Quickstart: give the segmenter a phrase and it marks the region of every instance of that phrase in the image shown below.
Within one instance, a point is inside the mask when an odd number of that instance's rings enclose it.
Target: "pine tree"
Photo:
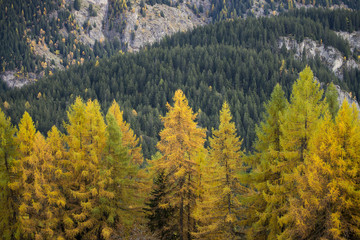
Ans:
[[[93,101],[89,100],[86,104],[78,97],[68,112],[69,123],[64,125],[68,133],[65,138],[66,142],[69,147],[69,165],[68,170],[71,174],[67,180],[67,184],[65,185],[67,202],[67,210],[64,216],[64,221],[65,235],[67,239],[74,239],[80,236],[91,239],[100,237],[101,229],[97,228],[98,220],[96,214],[93,210],[98,204],[98,199],[99,191],[98,187],[99,177],[99,167],[102,156],[102,153],[106,143],[106,126],[100,111],[100,107],[97,101]]]
[[[108,112],[112,113],[114,116],[117,122],[120,127],[122,134],[122,141],[124,146],[128,148],[128,153],[131,158],[133,162],[139,165],[143,163],[143,156],[141,150],[141,144],[139,144],[139,140],[130,127],[130,124],[126,122],[123,118],[123,112],[121,111],[119,106],[115,100],[114,100]]]
[[[249,184],[252,185],[255,190],[250,198],[250,205],[248,213],[249,221],[251,226],[248,231],[248,235],[249,239],[265,239],[267,235],[269,235],[269,239],[274,238],[279,229],[277,222],[277,213],[275,201],[281,201],[282,197],[277,199],[268,197],[271,193],[269,186],[275,185],[280,179],[281,173],[283,166],[280,155],[282,148],[280,143],[280,139],[282,135],[280,128],[280,118],[288,103],[281,87],[278,83],[274,88],[269,101],[265,106],[265,115],[264,120],[256,129],[257,140],[255,143],[256,152],[252,158],[254,159],[252,163],[253,167],[249,181]]]
[[[195,236],[201,239],[238,239],[243,233],[240,220],[244,209],[240,201],[240,196],[248,190],[242,185],[241,178],[241,174],[244,170],[243,159],[244,155],[241,149],[242,140],[236,135],[235,123],[230,122],[232,118],[228,104],[224,102],[220,115],[220,125],[218,130],[213,130],[213,136],[210,140],[209,161],[208,166],[208,170],[203,171],[202,178],[204,182],[204,190],[203,199],[198,200],[198,209],[196,217],[199,222],[198,231]]]
[[[174,97],[174,107],[167,104],[168,112],[162,119],[164,123],[164,128],[160,133],[161,140],[158,142],[157,147],[163,156],[158,163],[158,170],[163,169],[168,179],[168,184],[172,191],[168,194],[167,199],[171,199],[172,206],[176,208],[176,218],[179,220],[177,226],[179,239],[192,239],[191,233],[194,229],[195,222],[192,215],[195,206],[196,192],[196,184],[195,180],[198,174],[195,160],[196,156],[203,148],[205,140],[205,130],[197,126],[195,119],[197,115],[193,113],[192,109],[188,106],[188,102],[185,96],[181,90],[176,90]],[[177,223],[168,223],[170,225]]]
[[[15,231],[14,227],[16,226],[16,212],[17,208],[14,194],[9,187],[10,182],[12,177],[11,169],[13,165],[13,161],[15,156],[16,145],[15,143],[14,136],[17,130],[11,124],[10,118],[6,118],[5,114],[0,110],[0,231],[2,234],[2,238],[6,240],[12,238]]]
[[[352,109],[345,100],[336,118],[336,124],[333,123],[331,115],[327,114],[318,129],[310,144],[310,152],[305,161],[303,174],[298,176],[298,190],[300,198],[291,200],[291,214],[296,220],[296,224],[292,234],[293,238],[308,239],[306,238],[319,239],[357,239],[360,237],[359,224],[360,210],[359,212],[360,201],[357,196],[359,183],[358,179],[359,173],[360,154],[359,113],[354,105]]]

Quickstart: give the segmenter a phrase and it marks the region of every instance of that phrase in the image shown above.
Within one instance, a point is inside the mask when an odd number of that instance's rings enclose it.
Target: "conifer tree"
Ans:
[[[294,83],[292,93],[290,97],[290,103],[281,118],[281,130],[282,134],[280,139],[280,143],[282,148],[283,166],[279,183],[281,184],[270,187],[272,193],[270,197],[276,199],[282,199],[283,204],[279,205],[278,219],[277,228],[281,229],[278,235],[278,239],[288,239],[291,234],[291,229],[293,228],[295,219],[289,213],[289,199],[298,197],[296,189],[298,185],[296,181],[296,177],[303,166],[304,160],[308,151],[309,143],[311,138],[318,126],[327,106],[322,100],[323,92],[320,88],[320,84],[315,80],[311,69],[307,66],[299,75],[299,79]]]
[[[52,206],[52,196],[56,195],[56,188],[52,187],[48,177],[50,169],[53,169],[51,154],[46,141],[42,134],[36,132],[33,122],[29,114],[25,112],[19,124],[19,129],[16,140],[19,146],[19,156],[13,171],[19,176],[10,186],[15,188],[19,194],[18,198],[19,210],[18,216],[21,229],[21,238],[30,239],[49,239],[55,237],[54,230],[57,224]]]
[[[311,140],[309,155],[305,159],[303,174],[297,176],[299,198],[292,199],[291,204],[291,214],[296,220],[296,225],[291,233],[293,238],[306,239],[310,238],[315,239],[358,239],[360,236],[359,225],[360,213],[359,209],[360,201],[358,197],[358,189],[359,183],[358,179],[359,173],[360,154],[359,113],[355,107],[350,107],[346,100],[345,100],[336,118],[336,122],[334,125],[330,113],[327,114],[318,129],[315,135]]]
[[[150,230],[158,235],[160,239],[176,239],[176,235],[174,235],[175,229],[172,229],[172,226],[168,227],[168,222],[172,220],[172,216],[174,215],[174,209],[171,204],[171,200],[167,198],[167,196],[169,189],[167,176],[163,170],[160,170],[155,177],[153,183],[152,190],[150,194],[151,196],[145,204],[148,206],[144,209],[147,213],[146,217],[148,220],[148,226]]]
[[[100,222],[99,223],[102,232],[101,234],[104,239],[108,239],[115,234],[115,230],[119,224],[122,226],[120,237],[126,237],[129,233],[129,229],[138,215],[138,208],[142,200],[138,195],[139,190],[137,185],[136,178],[138,167],[132,163],[126,147],[122,143],[122,136],[120,128],[113,114],[109,112],[106,117],[108,125],[107,126],[107,142],[104,151],[104,157],[101,163],[100,170],[101,168],[99,183],[99,192],[100,204],[94,210],[98,213]]]
[[[275,204],[275,201],[281,201],[282,197],[277,199],[268,197],[271,193],[269,187],[276,184],[280,179],[282,169],[284,166],[281,160],[280,153],[282,150],[280,139],[282,135],[280,128],[280,118],[288,103],[281,87],[278,83],[274,88],[269,101],[265,106],[265,115],[264,120],[256,129],[257,140],[255,143],[256,152],[253,157],[253,170],[251,173],[249,184],[251,184],[255,190],[252,194],[250,198],[251,205],[248,209],[248,215],[250,227],[248,231],[248,235],[249,239],[265,239],[267,235],[269,235],[269,239],[274,238],[276,233],[280,230],[277,224],[277,209],[274,208],[280,203]]]
[[[141,149],[141,144],[139,144],[139,140],[130,127],[130,124],[126,122],[123,118],[123,111],[121,111],[119,106],[115,100],[114,100],[110,108],[109,108],[108,112],[113,114],[117,122],[120,127],[122,134],[122,142],[124,146],[128,148],[128,153],[131,158],[133,162],[139,165],[143,163],[143,157]]]
[[[192,215],[195,206],[196,194],[196,184],[195,180],[198,174],[195,160],[197,155],[203,148],[205,140],[205,130],[197,126],[195,119],[197,115],[193,113],[192,109],[188,106],[188,102],[185,96],[181,90],[176,90],[174,97],[174,107],[167,104],[168,112],[162,119],[164,123],[164,128],[160,133],[161,140],[158,142],[157,147],[163,156],[158,163],[158,170],[163,169],[168,179],[168,184],[171,189],[166,199],[171,199],[172,206],[177,209],[175,213],[178,223],[168,223],[170,224],[176,224],[178,233],[179,239],[183,240],[192,238],[191,234],[194,230],[195,222]]]
[[[14,193],[17,197],[23,195],[25,191],[24,181],[26,181],[26,177],[24,180],[24,164],[30,157],[33,151],[33,146],[36,132],[34,124],[32,119],[29,114],[25,112],[20,120],[19,127],[15,140],[18,147],[18,155],[16,159],[13,163],[12,173],[13,177],[10,182],[9,186]],[[15,235],[16,238],[31,236],[32,232],[32,228],[27,233],[23,228],[23,220],[27,220],[29,218],[28,214],[23,215],[25,216],[20,215],[21,210],[20,207],[21,201],[16,201],[18,213],[16,214],[18,226]],[[22,209],[25,211],[27,209]],[[31,194],[30,197],[31,200]]]
[[[103,150],[106,143],[106,126],[100,110],[99,102],[89,100],[86,104],[78,97],[68,112],[69,123],[65,124],[65,128],[68,134],[65,138],[66,142],[69,147],[69,159],[70,161],[68,171],[72,173],[67,180],[67,185],[63,187],[66,189],[67,206],[67,210],[64,216],[64,220],[65,234],[67,239],[74,239],[79,237],[92,239],[100,236],[101,229],[97,228],[98,220],[96,214],[93,210],[98,204],[99,188],[98,190],[99,174],[99,168]]]
[[[241,174],[244,170],[243,159],[244,155],[241,149],[242,140],[237,136],[236,132],[235,123],[231,122],[232,118],[228,104],[224,102],[220,115],[220,124],[218,130],[213,130],[213,136],[210,140],[209,161],[208,166],[204,167],[210,169],[203,171],[202,178],[204,186],[204,191],[203,198],[198,201],[196,218],[199,222],[198,231],[195,236],[201,239],[238,239],[243,233],[240,228],[240,221],[243,214],[243,207],[240,201],[240,195],[244,194],[248,190],[242,185],[241,178]]]
[[[325,95],[329,110],[334,120],[336,116],[339,109],[338,93],[334,84],[332,83],[330,83],[326,91]]]
[[[63,218],[65,212],[66,200],[62,186],[66,186],[67,182],[65,181],[71,176],[71,172],[67,172],[67,168],[69,161],[67,157],[67,153],[65,149],[63,136],[61,132],[54,126],[53,126],[49,132],[46,140],[49,153],[50,159],[47,160],[47,164],[50,166],[47,168],[46,177],[49,183],[51,191],[48,195],[48,201],[51,206],[52,216],[52,228],[54,231],[54,237],[57,237],[57,239],[65,239],[64,233],[61,227],[62,222]]]
[[[0,108],[0,231],[4,240],[11,239],[15,231],[14,227],[16,226],[16,214],[17,206],[16,208],[15,198],[14,194],[9,187],[10,181],[12,177],[11,169],[13,165],[13,161],[15,156],[16,145],[15,143],[14,136],[16,132],[16,128],[13,127],[11,123],[10,118],[7,118]]]

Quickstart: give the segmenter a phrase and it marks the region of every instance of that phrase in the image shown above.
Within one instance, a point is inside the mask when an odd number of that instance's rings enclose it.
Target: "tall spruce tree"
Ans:
[[[171,203],[171,199],[167,198],[167,195],[169,191],[168,180],[164,170],[159,170],[161,171],[157,172],[155,177],[154,177],[152,189],[149,200],[145,203],[146,205],[145,211],[147,212],[146,217],[148,220],[148,226],[151,232],[155,233],[160,239],[164,240],[169,239],[177,239],[175,234],[176,228],[174,230],[173,225],[169,225],[169,221],[173,221],[173,216],[175,210]]]

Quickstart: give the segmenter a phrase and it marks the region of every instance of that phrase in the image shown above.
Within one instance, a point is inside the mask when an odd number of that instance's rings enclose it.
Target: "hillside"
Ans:
[[[337,48],[340,55],[358,64],[358,59],[352,56],[357,50],[352,51],[348,43],[327,26],[334,26],[333,21],[347,18],[354,30],[360,30],[359,12],[310,10],[294,12],[277,17],[228,21],[201,27],[187,33],[178,33],[137,53],[126,53],[102,60],[87,62],[80,66],[73,66],[67,71],[57,73],[34,84],[23,88],[3,92],[0,96],[0,104],[16,124],[25,110],[32,115],[40,132],[47,132],[54,123],[62,130],[62,122],[66,118],[65,111],[77,96],[98,99],[103,109],[107,109],[114,99],[119,102],[127,120],[142,139],[145,156],[150,157],[154,152],[161,124],[158,116],[164,114],[166,110],[165,103],[171,101],[174,91],[179,88],[185,92],[197,112],[200,108],[199,124],[209,130],[218,124],[218,112],[223,100],[227,100],[233,111],[236,125],[240,135],[244,138],[244,148],[251,150],[255,135],[255,125],[261,118],[263,102],[267,99],[276,83],[281,83],[286,94],[291,91],[291,86],[300,71],[308,64],[312,67],[317,78],[325,84],[333,81],[358,98],[357,78],[359,70],[342,67],[344,81],[340,81],[319,58],[297,57],[296,52],[278,47],[278,41],[283,37],[293,36],[300,41],[307,38],[313,41],[321,41],[326,49]],[[337,31],[346,31],[347,25],[339,25]],[[312,16],[322,20],[312,21]],[[337,18],[330,18],[333,14]]]
[[[282,12],[296,8],[307,7],[318,7],[359,9],[359,2],[350,0],[322,1],[307,1],[281,0],[271,1],[259,0],[255,1],[245,0],[237,1],[229,0],[223,1],[217,0],[189,1],[175,0],[171,1],[159,0],[77,0],[15,1],[5,0],[0,3],[0,30],[5,33],[0,40],[1,70],[0,78],[10,87],[20,87],[28,83],[35,82],[41,77],[50,75],[56,71],[66,69],[73,65],[78,65],[90,60],[111,56],[119,52],[136,51],[146,45],[160,40],[165,36],[181,31],[187,31],[196,27],[226,19],[243,18],[251,16],[269,16],[281,14]]]
[[[33,78],[34,83],[12,88],[0,80],[0,237],[7,240],[62,239],[109,239],[181,240],[210,239],[360,239],[360,108],[356,101],[360,96],[360,46],[357,40],[360,34],[360,10],[349,10],[343,3],[354,4],[354,1],[307,1],[198,1],[190,2],[159,0],[140,2],[110,1],[106,8],[105,1],[20,1],[8,4],[0,13],[4,17],[0,26],[9,32],[1,40],[1,56],[6,78],[24,79],[19,86]],[[264,17],[265,12],[252,10],[260,4],[274,8]],[[317,6],[298,9],[292,7],[305,4]],[[145,39],[154,43],[143,46]],[[192,14],[197,15],[197,20],[188,18]],[[246,9],[237,14],[238,7]],[[162,34],[165,28],[171,35]]]

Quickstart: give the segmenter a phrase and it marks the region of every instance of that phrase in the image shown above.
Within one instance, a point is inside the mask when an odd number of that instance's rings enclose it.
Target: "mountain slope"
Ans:
[[[291,90],[291,85],[306,64],[310,65],[321,82],[327,83],[333,81],[347,90],[351,90],[358,96],[356,85],[356,70],[347,71],[344,67],[344,82],[339,82],[333,73],[318,58],[310,59],[305,58],[295,59],[294,52],[276,46],[279,38],[292,35],[301,38],[310,38],[317,42],[322,38],[325,45],[339,48],[344,56],[352,57],[349,45],[334,32],[327,28],[325,22],[315,21],[302,15],[297,17],[284,15],[277,17],[229,21],[201,27],[187,33],[178,33],[171,37],[166,37],[163,41],[137,53],[120,54],[109,59],[87,62],[80,66],[73,66],[67,71],[57,73],[34,84],[20,89],[16,89],[0,94],[0,103],[4,110],[12,119],[15,124],[25,110],[29,112],[37,123],[37,129],[45,133],[54,123],[61,128],[65,115],[65,111],[77,96],[99,100],[105,112],[114,98],[117,100],[124,111],[125,118],[142,138],[144,152],[147,157],[154,153],[158,133],[161,127],[159,116],[166,112],[166,102],[171,102],[174,91],[179,88],[185,92],[191,106],[197,111],[201,109],[199,124],[209,130],[218,124],[218,112],[224,99],[228,101],[233,113],[236,126],[244,140],[244,147],[251,151],[255,133],[255,124],[260,120],[263,109],[262,104],[269,96],[276,83],[281,83],[287,95]],[[345,16],[343,11],[336,11],[335,15],[340,18]],[[354,22],[354,29],[359,29],[360,25]],[[356,18],[359,12],[352,13]],[[346,16],[351,16],[350,11]]]
[[[285,11],[302,7],[320,7],[360,9],[360,3],[355,0],[312,1],[306,0],[238,0],[192,0],[188,1],[178,0],[63,0],[33,0],[27,1],[23,0],[15,1],[5,0],[0,2],[0,28],[2,33],[0,41],[0,58],[1,72],[0,77],[11,87],[16,86],[20,87],[27,83],[34,82],[41,77],[49,75],[58,70],[62,70],[73,65],[78,65],[90,60],[111,56],[119,52],[136,51],[147,44],[158,41],[167,35],[173,34],[179,31],[185,31],[212,22],[240,17],[277,15]]]

